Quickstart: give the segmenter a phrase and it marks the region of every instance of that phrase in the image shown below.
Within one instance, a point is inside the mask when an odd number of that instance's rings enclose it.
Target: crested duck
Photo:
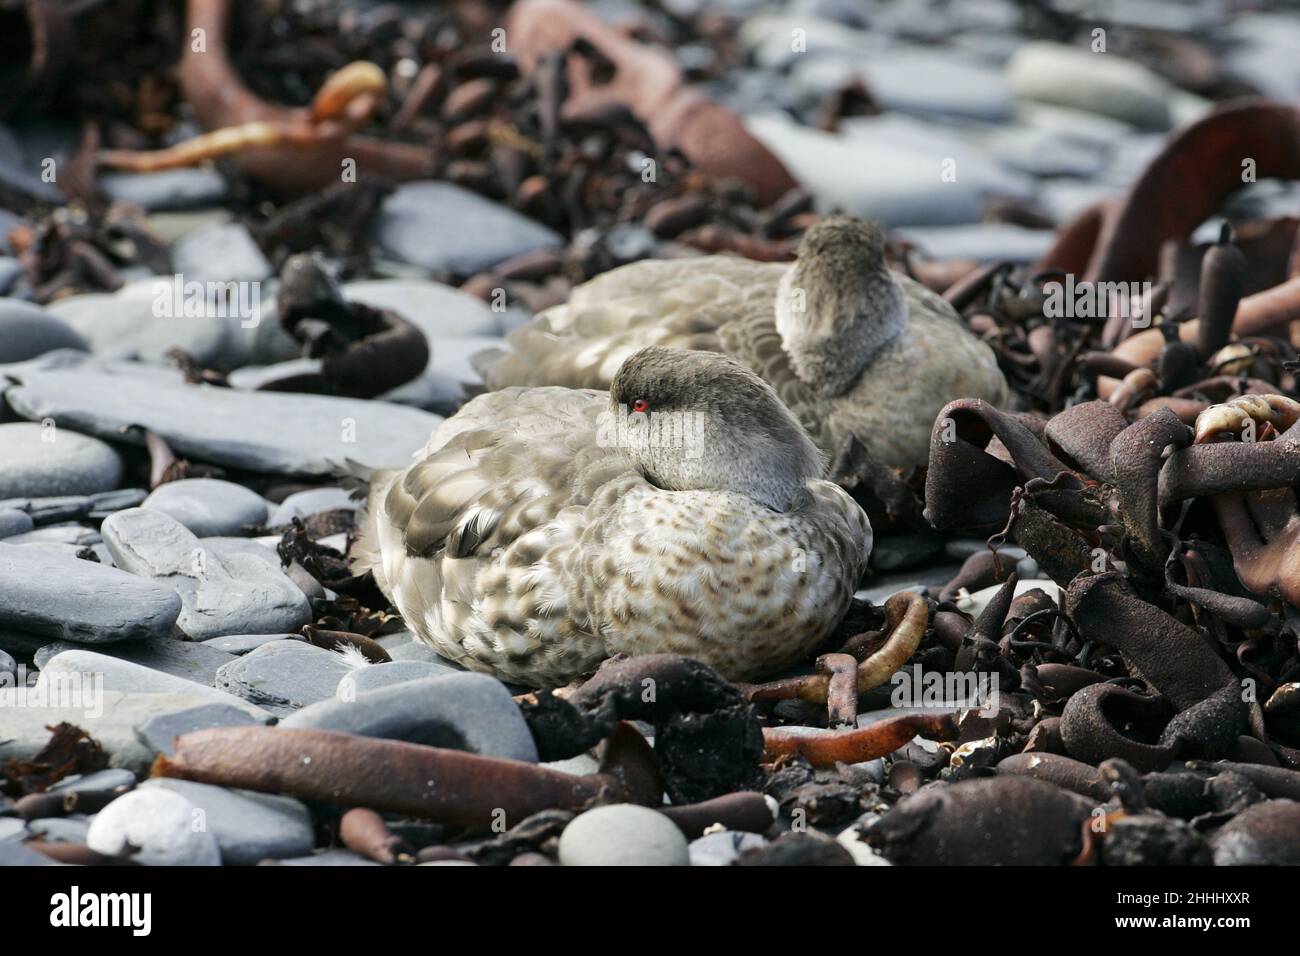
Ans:
[[[485,380],[491,389],[519,385],[606,388],[627,356],[648,344],[720,352],[735,358],[768,381],[826,454],[836,456],[853,436],[888,466],[905,467],[926,463],[933,420],[945,404],[957,398],[979,398],[1000,405],[1007,400],[1007,385],[992,350],[964,328],[957,313],[945,300],[911,278],[891,271],[885,262],[883,233],[875,223],[838,215],[815,223],[802,238],[796,263],[765,263],[727,256],[638,261],[600,275],[573,290],[567,303],[547,310],[508,337],[509,352],[483,356]]]
[[[696,657],[732,680],[749,680],[780,670],[816,648],[846,612],[870,553],[873,532],[862,509],[837,485],[822,479],[826,459],[768,384],[741,363],[714,353],[649,346],[624,359],[606,392],[560,387],[512,387],[478,396],[439,426],[413,465],[401,470],[374,473],[353,570],[369,570],[415,634],[446,657],[511,682],[537,687],[562,685],[592,671],[606,656],[674,652]]]

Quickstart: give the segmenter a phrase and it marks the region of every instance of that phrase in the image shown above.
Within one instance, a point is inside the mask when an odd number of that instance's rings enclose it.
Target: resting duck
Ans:
[[[1008,387],[991,350],[965,329],[951,305],[919,283],[886,267],[883,235],[875,223],[839,216],[823,219],[804,234],[795,264],[765,263],[725,256],[639,261],[605,273],[574,289],[567,303],[545,311],[509,336],[510,353],[485,356],[485,380],[490,388],[529,385],[606,388],[625,358],[642,347],[658,345],[725,353],[741,362],[770,383],[824,452],[834,457],[854,435],[883,463],[900,468],[925,463],[934,419],[945,404],[957,398],[979,398],[998,405],[1006,401]]]
[[[514,387],[478,396],[438,428],[414,465],[400,471],[375,473],[353,570],[370,571],[414,633],[446,657],[511,682],[537,687],[562,685],[592,671],[608,655],[676,652],[700,659],[733,680],[749,680],[780,670],[815,649],[845,613],[870,553],[873,534],[865,514],[841,488],[821,478],[825,459],[770,386],[742,364],[716,354],[651,346],[624,360],[608,391]]]

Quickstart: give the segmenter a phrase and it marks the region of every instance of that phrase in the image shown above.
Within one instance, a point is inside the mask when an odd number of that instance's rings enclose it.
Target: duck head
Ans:
[[[812,440],[766,382],[740,363],[716,353],[649,346],[626,358],[610,386],[610,411],[620,429],[620,443],[650,483],[667,490],[709,490],[742,493],[776,511],[788,511],[806,497],[806,481],[822,477],[826,463]]]
[[[799,379],[812,389],[826,395],[840,395],[856,382],[878,351],[904,331],[908,319],[904,293],[885,263],[883,234],[877,224],[845,215],[824,218],[806,232],[799,247],[797,261],[780,281],[775,304],[777,329]]]

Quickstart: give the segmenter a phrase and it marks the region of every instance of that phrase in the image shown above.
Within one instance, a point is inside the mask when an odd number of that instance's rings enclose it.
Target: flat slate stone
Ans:
[[[49,787],[49,791],[76,793],[107,791],[119,788],[127,788],[134,787],[137,781],[135,774],[123,768],[111,768],[66,778]]]
[[[32,518],[26,512],[11,508],[0,508],[0,539],[31,531],[34,526]]]
[[[358,694],[355,701],[328,699],[285,718],[281,726],[330,730],[458,749],[484,755],[536,762],[538,755],[535,743],[519,709],[505,685],[488,675],[468,672],[421,679]]]
[[[185,641],[173,638],[119,642],[97,648],[98,652],[110,657],[204,685],[211,686],[220,667],[234,659],[234,655],[202,643]],[[51,658],[65,651],[80,649],[71,642],[58,641],[41,648],[33,657],[36,667],[43,669]]]
[[[434,271],[447,271],[468,275],[484,270],[522,253],[562,245],[562,238],[552,230],[517,212],[454,184],[438,181],[420,181],[403,184],[386,198],[372,228],[374,238],[386,252],[402,261]]]
[[[228,194],[224,177],[214,170],[201,168],[187,168],[145,173],[100,173],[96,183],[110,199],[132,203],[150,211],[191,209],[221,202]]]
[[[246,700],[213,687],[134,663],[87,650],[68,650],[55,655],[47,661],[34,688],[37,692],[46,691],[53,695],[64,680],[57,675],[80,675],[91,678],[106,690],[140,694],[174,694],[200,698],[206,701],[238,707],[256,715],[257,709],[250,706]]]
[[[268,512],[267,502],[260,495],[241,485],[227,481],[205,478],[194,478],[165,483],[152,492],[140,507],[148,509],[157,509],[173,517],[200,538],[224,535],[237,535],[247,526],[260,526],[266,523]]]
[[[218,727],[255,725],[264,722],[239,707],[227,704],[211,703],[172,713],[161,714],[146,721],[138,727],[137,733],[141,742],[155,752],[170,756],[173,752],[175,738],[194,731]]]
[[[271,265],[253,239],[247,228],[240,223],[226,223],[205,228],[186,235],[172,246],[172,262],[176,272],[183,276],[185,282],[259,282],[274,274]]]
[[[129,769],[139,776],[147,775],[157,751],[140,739],[137,730],[150,720],[166,714],[186,711],[210,703],[209,699],[189,693],[130,693],[105,689],[91,698],[87,706],[48,706],[49,695],[38,688],[0,688],[0,716],[4,730],[0,737],[0,760],[11,758],[30,759],[49,743],[51,734],[47,727],[66,721],[84,729],[101,745],[108,756],[110,766]],[[269,721],[272,715],[239,700],[240,705],[261,722]]]
[[[182,608],[180,596],[171,588],[98,563],[52,554],[39,549],[0,542],[0,628],[80,643],[106,643],[132,639],[169,638]]]
[[[31,368],[7,373],[21,382],[4,391],[4,398],[21,416],[38,421],[50,416],[70,428],[120,440],[143,440],[122,430],[135,423],[161,436],[179,456],[262,473],[315,475],[332,474],[336,464],[351,458],[373,468],[405,466],[413,453],[424,446],[442,418],[417,409],[383,402],[298,394],[259,392],[174,384],[155,378],[122,373],[121,368],[88,364],[83,368]]]
[[[430,661],[400,660],[374,664],[351,671],[340,680],[334,696],[341,700],[354,701],[359,694],[415,680],[438,677],[462,672],[459,668]]]
[[[242,656],[264,645],[275,641],[300,639],[296,635],[286,633],[278,634],[237,634],[208,639],[200,643],[206,646],[237,656]]]
[[[89,351],[89,346],[85,339],[72,328],[39,306],[18,299],[0,298],[0,363],[24,361],[57,349],[65,348]]]
[[[105,442],[58,425],[45,425],[34,422],[16,422],[0,425],[0,497],[74,495],[112,490],[121,482],[124,465],[118,452]]]
[[[311,620],[311,609],[305,594],[279,568],[278,558],[252,543],[257,553],[219,551],[206,545],[174,519],[160,511],[141,508],[117,512],[106,519],[101,528],[108,549],[117,567],[143,577],[153,578],[176,589],[183,606],[176,625],[196,642],[228,634],[275,633],[295,630]]]
[[[279,641],[266,644],[226,665],[217,673],[216,686],[279,715],[290,715],[301,707],[331,698],[339,682],[351,667],[342,655],[300,641]]]
[[[314,845],[314,830],[309,812],[302,802],[290,797],[233,789],[185,780],[169,778],[157,778],[142,782],[140,790],[160,789],[179,794],[201,811],[208,830],[216,839],[224,865],[253,865],[263,860],[299,856],[311,852]]]

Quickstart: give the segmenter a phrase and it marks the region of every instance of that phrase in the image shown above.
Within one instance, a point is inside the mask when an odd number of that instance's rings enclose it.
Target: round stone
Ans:
[[[86,838],[87,845],[97,852],[113,856],[128,856],[140,864],[160,866],[220,866],[221,858],[217,840],[204,826],[203,814],[188,800],[175,792],[159,788],[135,790],[113,801],[94,817]]]
[[[565,829],[559,842],[559,859],[562,864],[572,866],[598,866],[621,865],[644,866],[682,866],[691,865],[688,843],[678,827],[667,817],[649,808],[631,804],[614,804],[593,809],[580,814]]]
[[[45,423],[23,422],[0,425],[0,498],[49,497],[64,495],[87,495],[116,489],[122,480],[123,464],[117,451],[103,441],[62,428],[51,422]]]
[[[240,534],[246,526],[260,526],[266,524],[268,513],[268,503],[258,494],[238,484],[215,479],[197,478],[176,481],[163,484],[150,494],[140,507],[162,511],[171,516],[199,538]]]
[[[57,349],[67,348],[87,352],[90,348],[84,338],[67,324],[36,305],[15,299],[0,299],[0,363],[25,361]]]

